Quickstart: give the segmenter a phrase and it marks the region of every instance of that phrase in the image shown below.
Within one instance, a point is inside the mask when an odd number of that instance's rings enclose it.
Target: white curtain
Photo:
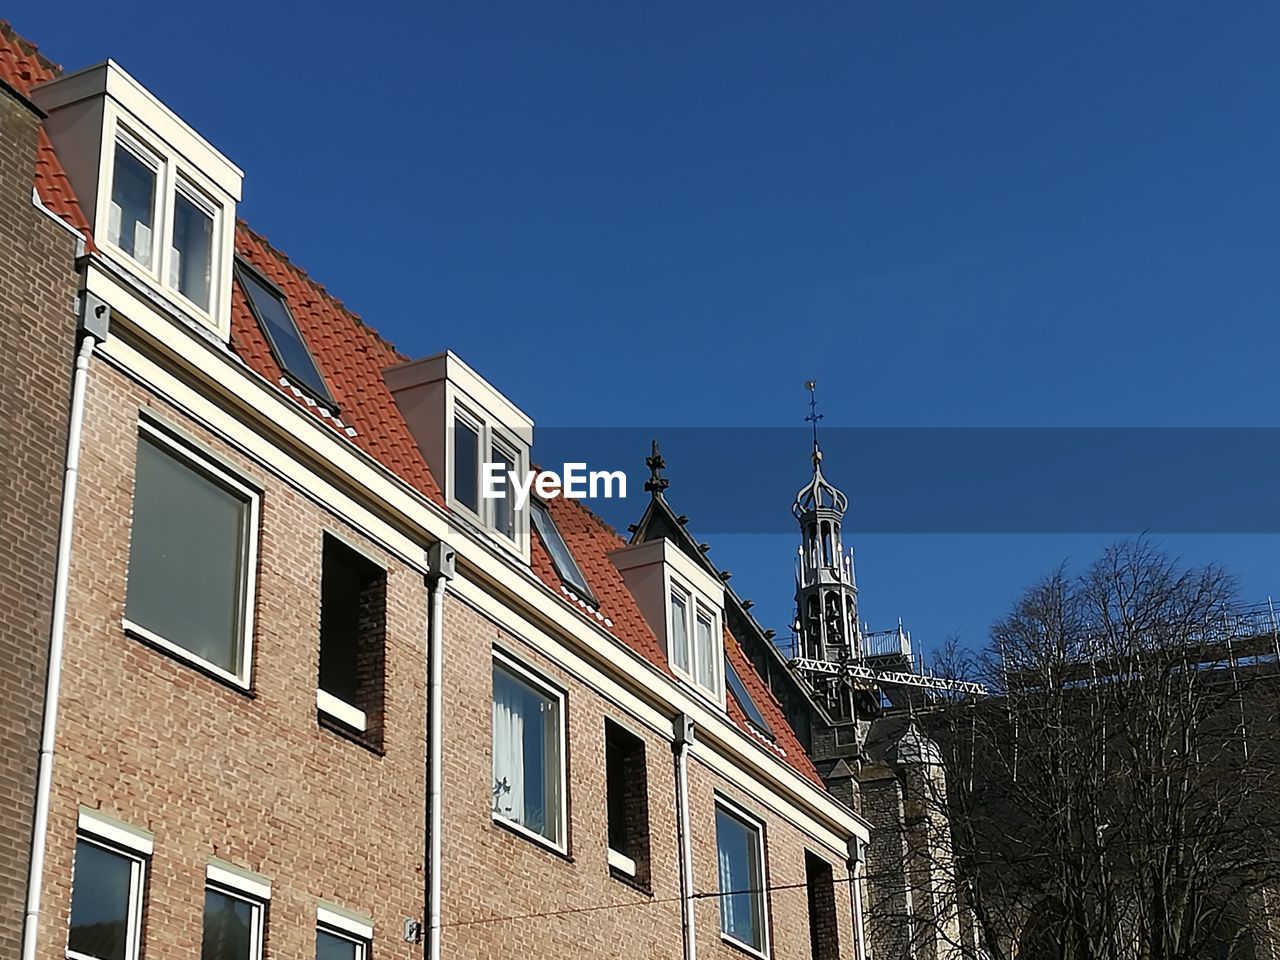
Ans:
[[[524,782],[524,719],[521,709],[521,689],[509,680],[501,671],[495,670],[493,688],[493,811],[522,825],[525,819]]]
[[[695,682],[710,690],[715,690],[717,686],[715,668],[715,645],[713,635],[713,623],[705,619],[700,612],[696,622],[695,645]]]
[[[719,874],[719,900],[721,916],[721,928],[724,933],[737,934],[735,904],[736,897],[730,894],[739,888],[735,881],[731,856],[725,845],[720,844],[718,848]]]

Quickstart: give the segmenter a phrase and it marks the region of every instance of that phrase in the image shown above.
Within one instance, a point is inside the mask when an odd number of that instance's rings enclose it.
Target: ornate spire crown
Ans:
[[[813,443],[812,459],[813,475],[810,481],[796,493],[792,508],[793,515],[798,519],[819,509],[832,511],[843,516],[848,504],[847,496],[824,477],[821,470],[822,453],[818,439],[817,426],[825,416],[817,412],[816,397],[816,380],[808,380],[804,386],[810,393],[810,413],[804,420],[812,425]]]

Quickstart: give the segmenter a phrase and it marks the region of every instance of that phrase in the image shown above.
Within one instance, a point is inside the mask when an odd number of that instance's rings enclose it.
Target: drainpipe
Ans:
[[[34,960],[38,933],[49,818],[66,621],[70,558],[85,402],[91,358],[95,345],[107,337],[110,311],[104,302],[83,291],[79,296],[78,348],[74,368],[62,492],[51,626],[45,687],[41,739],[39,750],[30,865],[24,918],[22,960]]]
[[[429,624],[427,657],[429,674],[427,708],[428,717],[427,740],[428,744],[427,773],[429,788],[427,820],[428,858],[427,910],[428,914],[427,960],[439,960],[441,951],[442,775],[442,741],[443,719],[442,689],[443,647],[443,601],[446,583],[456,575],[456,552],[443,542],[437,542],[428,549]]]
[[[848,840],[848,849],[847,872],[849,878],[856,960],[869,960],[869,954],[866,946],[861,888],[861,870],[865,857],[865,849],[861,840],[855,835]]]
[[[696,960],[695,926],[693,912],[694,885],[689,814],[688,768],[688,753],[695,739],[695,723],[687,714],[680,714],[674,719],[673,726],[674,737],[672,746],[674,754],[676,789],[678,845],[680,865],[680,885],[683,955],[683,960]]]

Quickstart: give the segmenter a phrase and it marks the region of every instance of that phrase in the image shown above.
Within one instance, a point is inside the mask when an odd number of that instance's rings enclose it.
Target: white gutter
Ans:
[[[673,722],[673,747],[675,764],[678,846],[680,873],[680,884],[683,960],[696,960],[696,945],[693,906],[694,885],[689,814],[688,763],[689,750],[695,740],[695,724],[687,714],[679,714]]]
[[[48,666],[45,685],[41,741],[38,758],[37,785],[23,934],[22,960],[35,960],[47,839],[66,621],[72,536],[86,393],[91,357],[98,338],[96,331],[83,330],[73,374],[70,415],[62,492]]]
[[[443,600],[447,581],[455,576],[456,552],[441,541],[432,545],[428,552],[429,567],[428,582],[430,597],[427,657],[428,661],[427,734],[428,745],[427,772],[429,786],[427,826],[428,840],[428,933],[426,953],[427,960],[441,960],[441,941],[442,787],[442,742],[443,720],[442,700],[443,684]]]

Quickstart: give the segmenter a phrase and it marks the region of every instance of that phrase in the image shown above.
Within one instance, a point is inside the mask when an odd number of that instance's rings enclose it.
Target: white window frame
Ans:
[[[685,661],[687,669],[680,666],[673,655],[672,650],[668,648],[668,662],[674,673],[686,681],[698,692],[724,710],[724,685],[723,665],[724,649],[721,616],[714,605],[709,602],[686,582],[668,573],[666,604],[667,630],[668,645],[674,642],[674,629],[672,597],[677,593],[685,599]],[[711,664],[713,686],[709,687],[702,684],[696,679],[697,625],[700,612],[711,620],[712,659]]]
[[[138,425],[138,440],[142,443],[144,435],[166,447],[190,468],[209,477],[216,483],[226,486],[236,494],[245,498],[249,512],[244,562],[244,583],[242,587],[241,660],[239,672],[231,672],[199,656],[177,643],[125,617],[123,623],[124,630],[244,690],[250,689],[253,655],[253,629],[255,614],[259,527],[261,493],[200,452],[170,435],[167,431],[143,418]]]
[[[189,309],[199,314],[211,317],[215,315],[216,301],[219,294],[220,268],[219,259],[222,247],[221,232],[223,228],[222,208],[198,187],[192,178],[179,170],[174,170],[172,187],[168,192],[168,206],[171,222],[166,232],[167,245],[164,254],[164,273],[162,277],[163,285]],[[170,282],[173,233],[176,226],[176,198],[180,194],[212,220],[210,246],[209,304],[207,308],[198,305],[179,290],[177,285]]]
[[[320,904],[317,908],[317,917],[316,928],[318,933],[323,932],[356,945],[356,960],[367,960],[373,939],[373,928],[372,923],[347,911]]]
[[[265,925],[266,909],[271,897],[271,882],[265,878],[232,865],[219,862],[210,862],[206,869],[205,891],[212,890],[249,904],[253,911],[250,935],[250,954],[248,960],[262,960],[265,937]],[[203,937],[205,917],[202,904],[202,933]]]
[[[559,801],[557,813],[557,835],[559,839],[554,841],[491,809],[492,821],[517,832],[538,844],[568,856],[568,790],[567,769],[568,765],[567,722],[567,697],[564,691],[501,648],[493,647],[493,663],[500,666],[543,695],[556,702],[559,749]],[[490,736],[490,750],[494,749],[491,723]],[[491,688],[490,704],[492,708],[493,693]]]
[[[156,176],[156,189],[152,209],[153,231],[150,262],[144,264],[104,237],[105,242],[131,265],[142,270],[148,279],[187,310],[215,329],[219,328],[222,306],[221,299],[227,295],[222,282],[231,266],[225,262],[224,238],[225,224],[224,208],[199,185],[200,177],[173,154],[159,149],[118,118],[111,133],[112,154],[107,167],[101,209],[109,212],[114,183],[114,158],[117,145],[122,146],[153,169]],[[176,196],[179,192],[213,218],[210,275],[210,302],[207,308],[201,307],[189,299],[168,281],[174,228]]]
[[[124,125],[118,123],[112,141],[112,149],[104,191],[104,202],[108,217],[108,227],[104,234],[103,241],[133,265],[141,269],[158,282],[160,278],[158,265],[160,257],[158,237],[165,236],[163,218],[165,207],[164,199],[166,188],[166,161],[161,155]],[[113,201],[116,151],[121,148],[152,169],[155,180],[151,212],[152,232],[150,256],[147,262],[139,260],[110,239],[110,207]]]
[[[449,406],[447,446],[448,476],[447,498],[450,507],[476,523],[503,545],[520,552],[526,550],[529,534],[532,493],[528,502],[518,509],[513,499],[511,506],[514,531],[514,538],[497,528],[493,501],[483,496],[485,464],[492,462],[495,448],[510,458],[518,475],[525,475],[529,472],[528,451],[509,431],[494,423],[492,419],[477,412],[475,407],[460,399],[454,399]],[[461,420],[476,431],[478,440],[477,485],[477,509],[473,510],[457,498],[456,479],[457,464],[455,435],[455,422]]]
[[[766,835],[766,824],[762,819],[718,792],[715,797],[715,809],[717,813],[722,810],[754,833],[760,873],[759,884],[761,892],[761,938],[762,946],[758,948],[731,935],[723,930],[722,909],[718,900],[718,926],[722,940],[762,960],[768,960],[771,953],[770,922],[770,900],[768,886],[768,873]],[[717,862],[717,886],[718,890],[719,839],[717,834],[715,846]]]
[[[147,861],[153,851],[153,842],[150,834],[103,816],[91,810],[81,809],[75,843],[88,843],[128,860],[130,864],[130,871],[125,950],[125,960],[136,960],[140,957],[142,922],[142,908],[145,891]],[[75,951],[66,946],[65,955],[69,960],[96,960],[92,956]],[[71,890],[74,903],[76,879],[75,869],[73,864]]]

